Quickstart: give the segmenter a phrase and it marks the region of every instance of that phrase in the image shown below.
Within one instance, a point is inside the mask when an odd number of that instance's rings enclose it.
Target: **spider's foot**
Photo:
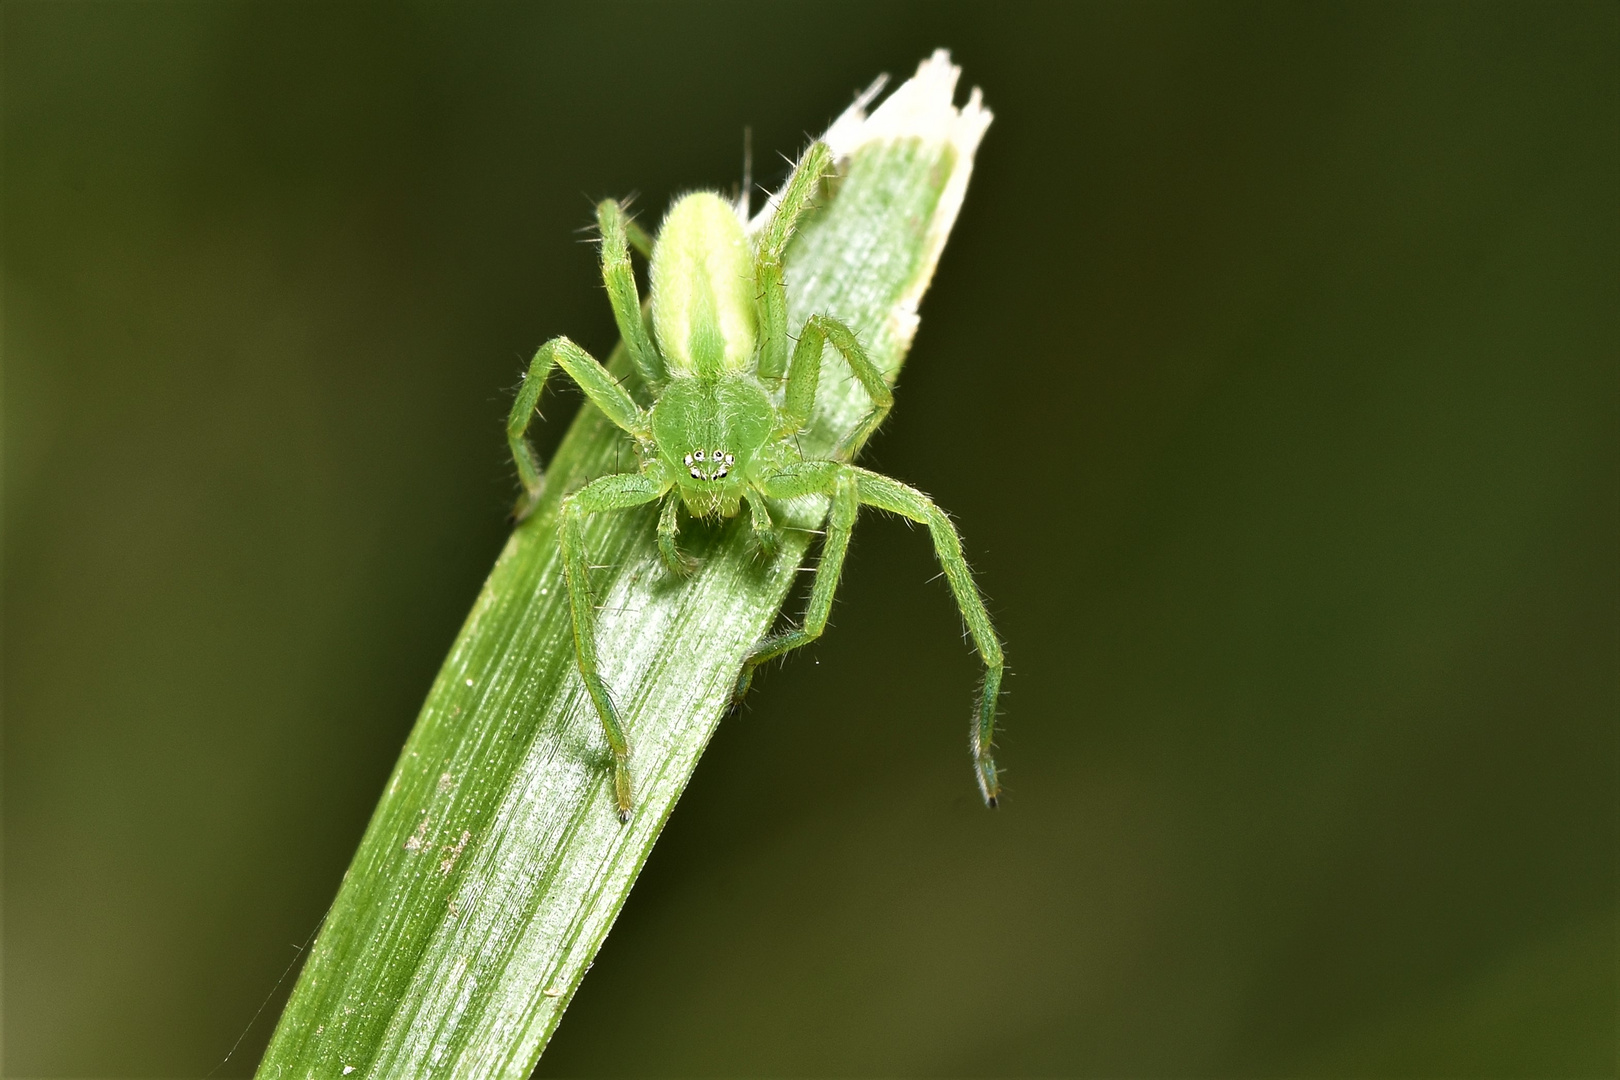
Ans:
[[[677,578],[687,578],[697,571],[701,565],[701,561],[682,551],[675,538],[673,530],[668,530],[661,524],[658,539],[658,547],[662,561],[669,572]],[[671,512],[666,508],[665,518],[671,518]]]
[[[774,561],[779,549],[778,536],[773,532],[755,532],[754,536],[756,547],[756,553],[762,560],[767,562]]]
[[[982,757],[975,762],[976,778],[986,807],[993,810],[998,808],[1001,791],[997,766],[992,758]]]
[[[701,560],[681,552],[676,552],[673,558],[666,552],[663,561],[670,573],[679,578],[687,578],[693,575],[702,565]]]
[[[613,768],[613,775],[617,808],[617,815],[621,824],[628,823],[633,808],[630,775],[627,763],[621,759],[616,759]]]
[[[754,672],[753,665],[745,664],[739,675],[733,691],[731,706],[734,711],[739,709],[750,687]]]

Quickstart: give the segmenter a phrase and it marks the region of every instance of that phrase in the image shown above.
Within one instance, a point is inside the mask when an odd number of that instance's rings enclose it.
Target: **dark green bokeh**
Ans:
[[[8,1076],[200,1076],[222,1058],[324,911],[432,675],[501,543],[513,486],[499,425],[527,353],[557,331],[605,354],[613,333],[584,234],[591,198],[637,190],[649,221],[679,189],[733,183],[748,123],[766,180],[870,78],[947,44],[998,113],[874,463],[932,492],[957,516],[1010,650],[1004,812],[978,807],[964,743],[975,667],[922,535],[874,517],[859,530],[833,630],[812,653],[764,676],[745,713],[725,724],[543,1063],[542,1074],[1613,1075],[1616,1069],[1617,358],[1620,354],[1620,19],[1615,6],[1096,6],[1044,13],[1011,5],[577,10],[12,3],[3,9],[5,315],[5,1064]],[[221,1074],[248,1072],[267,1037],[277,998]]]

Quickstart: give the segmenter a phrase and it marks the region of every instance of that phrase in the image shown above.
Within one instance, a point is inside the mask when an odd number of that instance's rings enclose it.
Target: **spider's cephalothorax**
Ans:
[[[548,341],[536,354],[508,420],[508,437],[525,491],[516,516],[527,516],[542,491],[541,469],[524,437],[551,366],[559,363],[609,419],[634,437],[641,450],[638,472],[603,476],[562,499],[561,544],[581,675],[604,726],[614,758],[614,784],[620,816],[627,818],[633,805],[625,732],[597,666],[581,519],[586,515],[662,502],[657,533],[660,551],[671,572],[688,574],[697,566],[676,544],[680,511],[696,517],[732,517],[746,504],[755,536],[767,552],[776,547],[769,502],[814,494],[831,498],[825,543],[803,627],[764,638],[744,659],[735,692],[742,697],[758,664],[815,639],[825,626],[857,510],[869,504],[928,526],[937,555],[987,671],[971,727],[976,776],[985,801],[995,807],[1000,786],[991,748],[1003,655],[949,519],[928,497],[904,484],[847,463],[893,405],[890,389],[849,328],[821,313],[806,319],[789,359],[783,257],[797,222],[832,165],[829,148],[816,142],[797,166],[769,223],[750,239],[740,209],[713,193],[691,193],[674,203],[654,242],[626,219],[619,204],[609,199],[598,206],[604,283],[631,362],[655,400],[645,409],[599,363],[565,337]],[[872,408],[829,459],[805,459],[792,439],[810,420],[826,344],[842,357],[872,401]],[[629,257],[631,242],[650,259],[652,334],[648,333]]]

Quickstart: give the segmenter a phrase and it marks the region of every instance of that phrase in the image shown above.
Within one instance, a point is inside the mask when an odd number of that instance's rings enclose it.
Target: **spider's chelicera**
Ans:
[[[924,493],[849,462],[891,409],[891,388],[846,325],[822,313],[809,316],[789,357],[783,257],[797,223],[832,164],[831,151],[819,141],[805,152],[769,222],[751,242],[737,207],[713,193],[686,194],[671,207],[654,242],[627,219],[620,204],[609,199],[598,206],[602,272],[615,318],[634,368],[655,397],[651,409],[642,408],[601,364],[564,336],[550,340],[537,351],[508,419],[508,437],[525,493],[518,506],[519,519],[532,510],[542,490],[541,468],[524,436],[551,368],[557,363],[611,421],[634,437],[641,452],[638,472],[602,476],[562,499],[560,535],[579,668],[613,753],[615,794],[621,819],[632,810],[628,744],[620,718],[598,673],[582,517],[663,501],[656,534],[663,561],[676,574],[690,574],[697,564],[676,545],[680,509],[697,518],[733,517],[746,505],[754,534],[765,552],[777,547],[769,501],[811,495],[828,496],[832,506],[803,627],[765,637],[745,658],[735,689],[740,700],[760,663],[820,637],[826,623],[858,508],[867,504],[927,525],[942,567],[986,670],[970,732],[977,781],[987,805],[996,806],[1000,783],[990,747],[1003,668],[1002,651],[947,516]],[[806,426],[814,407],[825,345],[842,356],[873,405],[828,459],[805,459],[792,437]],[[648,334],[629,257],[631,241],[650,261],[652,335]]]

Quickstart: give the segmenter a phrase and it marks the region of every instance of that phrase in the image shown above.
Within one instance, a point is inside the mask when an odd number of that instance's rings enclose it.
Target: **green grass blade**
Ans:
[[[576,670],[557,539],[560,495],[632,458],[616,429],[586,405],[551,463],[544,498],[504,548],[430,692],[261,1063],[259,1077],[527,1077],[600,945],[728,703],[742,658],[777,618],[825,508],[813,502],[793,508],[780,552],[768,565],[755,556],[745,518],[682,537],[704,567],[690,580],[676,581],[663,569],[653,541],[656,510],[599,516],[586,526],[602,611],[598,639],[605,679],[621,705],[632,742],[637,809],[627,826],[615,817],[607,747]],[[940,52],[869,117],[853,106],[825,136],[840,159],[840,179],[797,237],[788,258],[791,325],[818,311],[832,313],[857,330],[873,358],[892,381],[916,329],[916,309],[956,215],[988,114],[974,97],[960,113],[950,105],[956,72]],[[803,448],[808,455],[825,455],[868,408],[860,389],[832,362]],[[612,364],[628,371],[621,345]]]

